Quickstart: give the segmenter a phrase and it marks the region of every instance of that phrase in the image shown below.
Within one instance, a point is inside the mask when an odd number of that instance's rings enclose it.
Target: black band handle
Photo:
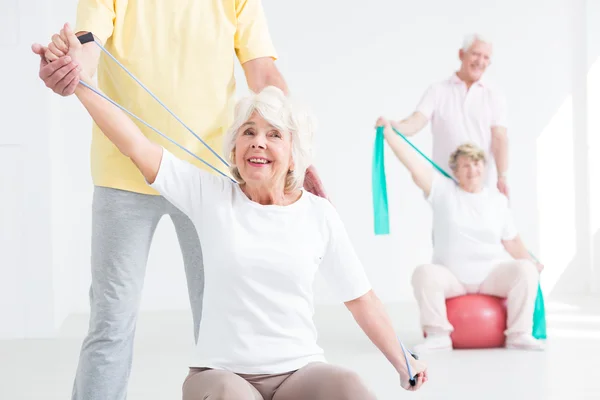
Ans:
[[[415,386],[417,382],[416,375],[415,378],[408,379],[411,386]],[[414,360],[418,360],[418,356],[416,354],[412,354],[411,352],[412,357],[416,359]]]
[[[79,36],[78,35],[78,40],[79,40],[81,44],[83,44],[94,41],[94,37],[92,33],[90,32],[87,33]]]

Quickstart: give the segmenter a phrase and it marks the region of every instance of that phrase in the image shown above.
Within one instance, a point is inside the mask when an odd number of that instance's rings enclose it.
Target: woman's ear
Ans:
[[[235,166],[236,158],[236,154],[235,147],[234,147],[230,154],[230,162],[231,166]]]

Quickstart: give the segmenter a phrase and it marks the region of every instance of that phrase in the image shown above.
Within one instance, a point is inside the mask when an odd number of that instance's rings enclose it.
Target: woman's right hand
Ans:
[[[383,117],[379,117],[376,123],[376,128],[379,127],[383,127],[386,129],[390,126],[390,122],[385,118]]]
[[[83,45],[79,41],[77,37],[73,32],[69,24],[65,23],[60,33],[52,36],[52,41],[48,46],[44,56],[48,62],[53,62],[65,56],[69,56],[73,62],[80,66],[82,65],[81,61],[83,49]],[[81,70],[81,74],[85,74],[86,71]]]

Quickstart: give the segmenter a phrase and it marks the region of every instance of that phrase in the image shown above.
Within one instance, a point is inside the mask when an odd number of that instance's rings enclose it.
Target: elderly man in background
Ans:
[[[489,187],[497,186],[500,192],[508,197],[508,187],[506,175],[508,167],[508,152],[507,123],[505,99],[482,78],[491,61],[492,51],[492,44],[479,35],[475,34],[466,37],[463,46],[459,51],[460,69],[445,80],[432,84],[426,91],[416,109],[410,116],[398,122],[391,121],[392,126],[406,136],[411,136],[421,131],[431,120],[433,140],[433,161],[449,172],[448,161],[452,152],[460,145],[466,143],[473,143],[484,150],[489,166],[485,184]]]

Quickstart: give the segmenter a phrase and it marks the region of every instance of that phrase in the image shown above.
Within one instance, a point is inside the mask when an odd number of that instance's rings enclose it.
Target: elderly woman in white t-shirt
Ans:
[[[183,386],[183,400],[217,399],[256,400],[353,400],[373,399],[374,395],[353,371],[328,364],[317,342],[317,334],[313,320],[313,284],[317,271],[323,275],[334,295],[344,303],[362,329],[398,372],[401,386],[408,390],[417,390],[427,379],[424,363],[405,355],[382,304],[374,293],[337,212],[328,201],[303,190],[303,177],[311,162],[313,128],[308,115],[295,105],[278,89],[269,87],[242,100],[236,107],[235,120],[225,138],[225,153],[233,167],[231,171],[237,182],[215,175],[183,161],[146,137],[124,112],[83,85],[78,85],[75,94],[108,139],[137,166],[149,184],[190,217],[197,229],[203,251],[205,286],[201,325],[190,372]],[[81,45],[72,34],[62,40],[70,46],[68,54],[76,63],[81,55]],[[88,70],[80,72],[82,81],[93,87]],[[416,377],[416,383],[411,387],[407,361]]]
[[[399,136],[394,132],[387,120],[380,118],[376,126],[383,126],[386,140],[398,158],[408,169],[414,182],[424,193],[433,210],[433,228],[434,242],[432,263],[416,267],[412,279],[414,293],[420,309],[421,324],[426,336],[425,342],[415,347],[417,353],[438,350],[452,350],[450,335],[453,329],[446,316],[445,299],[471,293],[480,293],[507,298],[507,317],[506,344],[507,348],[534,350],[542,349],[542,344],[532,336],[533,315],[540,272],[544,267],[532,260],[519,236],[511,215],[507,198],[495,188],[484,187],[486,163],[484,152],[473,144],[460,145],[451,155],[450,164],[456,182],[438,173]]]

